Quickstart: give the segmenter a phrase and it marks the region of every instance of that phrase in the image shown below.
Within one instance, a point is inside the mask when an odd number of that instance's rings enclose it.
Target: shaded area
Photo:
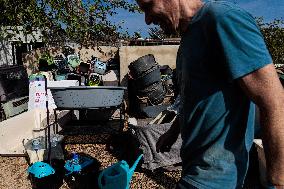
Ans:
[[[72,135],[94,135],[110,133],[118,133],[121,129],[121,124],[120,120],[112,120],[107,122],[103,121],[99,122],[101,121],[77,120],[72,120],[72,121],[65,125],[59,133],[59,134],[71,136]]]
[[[253,145],[250,152],[249,168],[245,180],[244,184],[243,189],[263,189],[265,188],[261,186],[259,178],[259,171],[258,158],[257,151],[255,145]]]

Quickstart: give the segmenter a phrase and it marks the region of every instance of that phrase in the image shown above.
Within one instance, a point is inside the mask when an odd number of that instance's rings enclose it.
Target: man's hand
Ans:
[[[159,138],[156,144],[156,150],[159,154],[159,152],[165,153],[163,152],[169,152],[173,144],[177,141],[180,131],[180,129],[178,123],[178,119],[176,119],[173,123],[170,129],[162,135]]]
[[[178,136],[178,132],[177,134],[172,132],[170,130],[166,132],[162,135],[161,135],[156,144],[156,150],[159,154],[159,152],[165,153],[163,152],[169,152],[173,144],[177,141]]]

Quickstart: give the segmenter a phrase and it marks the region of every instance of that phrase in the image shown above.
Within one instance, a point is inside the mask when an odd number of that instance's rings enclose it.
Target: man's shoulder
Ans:
[[[232,11],[245,12],[247,12],[235,4],[227,1],[210,1],[206,3],[207,9],[207,14],[208,14],[212,17],[217,18],[226,14]]]

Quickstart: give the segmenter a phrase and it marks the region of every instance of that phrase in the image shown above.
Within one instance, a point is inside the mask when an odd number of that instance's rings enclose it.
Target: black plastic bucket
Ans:
[[[117,60],[113,58],[112,58],[108,60],[107,63],[107,71],[110,70],[119,70],[119,60]]]
[[[130,71],[131,76],[135,79],[140,77],[146,72],[157,65],[156,61],[155,60],[154,55],[150,54],[143,56],[139,58],[130,64],[128,67]]]
[[[33,176],[34,175],[29,175],[30,180],[32,185],[32,189],[56,189],[57,187],[55,183],[56,177],[53,175],[47,177],[41,178],[40,179]]]
[[[41,178],[36,177],[34,174],[30,173],[29,173],[28,177],[31,183],[32,187],[32,189],[57,189],[61,187],[63,183],[64,169],[64,160],[54,159],[52,159],[50,163],[51,163],[51,167],[55,170],[55,173]],[[43,174],[42,172],[41,174]]]
[[[173,74],[173,70],[167,65],[164,65],[160,67],[160,71],[162,75],[172,75]]]
[[[155,83],[157,83],[161,81],[161,75],[160,71],[159,66],[155,66],[140,77],[135,80],[134,80],[137,87],[137,88],[141,89],[145,89],[144,88],[149,86]]]
[[[166,90],[162,82],[157,82],[159,83],[155,83],[149,86],[144,89],[140,90],[138,90],[138,95],[144,97],[148,97],[150,101],[151,104],[156,105],[162,103],[166,94]]]
[[[81,83],[83,83],[81,79],[81,75],[77,74],[69,73],[71,74],[67,74],[67,80],[78,80],[79,81],[79,85],[81,85]]]
[[[101,169],[101,165],[99,161],[96,159],[91,158],[93,159],[93,162],[87,166],[83,168],[82,169],[80,172],[74,172],[70,174],[65,174],[65,175],[64,179],[68,186],[73,189],[94,189],[98,188],[98,182],[97,182],[99,174]],[[92,158],[88,155],[84,154],[79,154],[82,156],[86,156],[84,157]]]
[[[90,64],[85,63],[81,62],[79,66],[79,72],[83,74],[87,74],[89,72],[90,68]]]

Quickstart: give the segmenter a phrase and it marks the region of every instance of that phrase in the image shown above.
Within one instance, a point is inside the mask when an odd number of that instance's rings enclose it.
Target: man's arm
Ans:
[[[263,141],[267,167],[268,178],[271,183],[281,188],[283,188],[279,186],[284,186],[284,91],[282,86],[280,82],[273,64],[270,64],[237,80],[243,90],[254,103],[259,107],[260,115],[260,122],[262,129],[262,137]]]

